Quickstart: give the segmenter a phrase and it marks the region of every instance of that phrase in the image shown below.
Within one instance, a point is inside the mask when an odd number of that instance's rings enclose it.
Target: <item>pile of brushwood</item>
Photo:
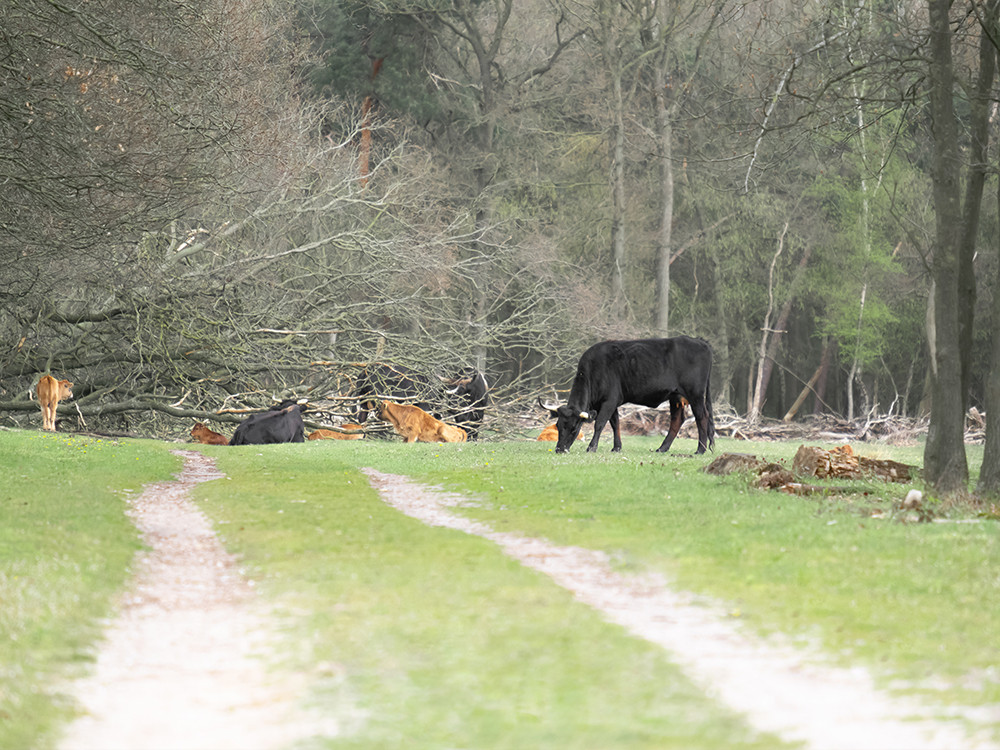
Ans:
[[[752,441],[777,441],[810,440],[846,443],[876,441],[892,445],[912,445],[927,432],[929,419],[890,415],[879,416],[872,414],[851,421],[829,414],[813,415],[791,421],[763,418],[752,422],[729,409],[717,409],[715,416],[716,435]],[[642,435],[665,434],[669,426],[670,417],[668,409],[650,409],[628,405],[620,409],[622,430],[627,434]],[[966,443],[982,443],[985,436],[985,415],[973,407],[966,416]],[[696,428],[689,409],[685,409],[687,419],[682,428],[679,436],[697,438]]]

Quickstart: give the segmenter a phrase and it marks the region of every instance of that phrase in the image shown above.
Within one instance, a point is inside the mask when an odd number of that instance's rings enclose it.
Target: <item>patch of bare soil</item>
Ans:
[[[298,704],[307,687],[304,679],[268,667],[277,638],[276,628],[232,556],[224,550],[205,516],[190,502],[189,493],[197,483],[222,477],[211,459],[199,453],[178,451],[186,461],[177,481],[150,485],[129,501],[129,513],[149,550],[140,556],[132,586],[121,602],[119,614],[107,628],[93,674],[74,683],[70,689],[84,713],[70,726],[60,745],[61,750],[164,750],[205,749],[262,750],[284,746],[307,737],[338,734],[336,722],[320,720]]]
[[[947,750],[1000,747],[989,739],[985,730],[975,736],[965,731],[962,720],[980,719],[983,726],[1000,724],[1000,708],[962,712],[950,719],[942,710],[891,696],[877,689],[865,669],[833,667],[814,654],[751,636],[738,627],[720,604],[674,590],[656,575],[634,576],[614,572],[605,554],[575,547],[560,547],[546,541],[493,530],[490,526],[454,514],[447,507],[469,503],[467,498],[432,490],[400,477],[367,469],[367,475],[386,503],[429,525],[447,527],[493,540],[510,556],[543,573],[631,633],[667,649],[671,658],[710,696],[744,715],[751,726],[817,750]]]

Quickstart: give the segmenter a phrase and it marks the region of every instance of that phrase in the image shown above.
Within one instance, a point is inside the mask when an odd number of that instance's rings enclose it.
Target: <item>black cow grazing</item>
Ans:
[[[380,401],[387,400],[404,402],[417,406],[431,414],[433,410],[428,398],[434,388],[427,377],[401,367],[378,363],[374,363],[366,366],[355,382],[355,394],[359,399],[358,404],[357,423],[364,424],[371,411],[378,411]]]
[[[466,431],[469,439],[474,440],[478,438],[478,432],[481,427],[485,414],[485,410],[489,403],[489,387],[485,377],[481,372],[470,369],[463,371],[457,378],[440,378],[450,389],[445,392],[450,396],[455,397],[461,404],[452,416],[452,420]]]
[[[239,424],[230,441],[229,445],[256,445],[282,443],[300,443],[305,441],[302,414],[306,409],[305,405],[292,400],[287,400],[271,407],[268,411],[252,415]]]
[[[576,439],[584,421],[594,420],[594,434],[587,451],[596,451],[602,428],[609,420],[614,434],[613,452],[621,451],[618,407],[626,402],[655,408],[666,401],[670,403],[671,417],[670,428],[657,452],[667,452],[683,422],[682,397],[689,402],[698,428],[698,454],[704,453],[709,445],[714,449],[715,426],[710,396],[710,376],[712,357],[710,345],[702,339],[680,336],[670,338],[600,342],[586,350],[581,357],[567,403],[557,407],[539,402],[542,407],[550,411],[557,421],[558,438],[556,452],[567,452]]]

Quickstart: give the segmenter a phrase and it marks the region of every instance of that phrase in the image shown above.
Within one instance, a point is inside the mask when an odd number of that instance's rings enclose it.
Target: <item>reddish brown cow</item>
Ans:
[[[43,423],[43,430],[55,431],[56,411],[59,400],[72,398],[72,382],[68,380],[57,380],[50,375],[44,375],[38,382],[36,389],[37,396],[42,409]]]
[[[557,424],[554,423],[549,425],[543,429],[537,438],[538,441],[557,441],[558,435]],[[584,439],[582,432],[577,439],[580,440]]]
[[[225,436],[208,428],[207,426],[200,422],[196,422],[190,432],[191,437],[197,442],[209,445],[229,445],[229,440]]]
[[[462,429],[445,423],[438,420],[418,407],[410,405],[399,404],[383,401],[380,407],[380,418],[391,423],[398,434],[402,435],[407,443],[418,442],[465,442],[467,438],[466,432]]]
[[[334,430],[324,429],[316,429],[307,436],[309,440],[325,440],[329,439],[340,440],[357,440],[365,437],[361,431],[363,429],[362,425],[346,423],[340,426],[342,429],[351,430],[358,430],[358,433],[345,433]]]

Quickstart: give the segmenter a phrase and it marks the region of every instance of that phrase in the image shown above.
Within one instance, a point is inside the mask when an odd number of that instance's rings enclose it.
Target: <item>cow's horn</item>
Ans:
[[[591,418],[587,411],[582,411],[580,412],[579,413],[579,417],[586,420]]]
[[[540,396],[536,401],[543,410],[552,411],[556,411],[558,408],[558,404],[550,404],[542,402]]]

